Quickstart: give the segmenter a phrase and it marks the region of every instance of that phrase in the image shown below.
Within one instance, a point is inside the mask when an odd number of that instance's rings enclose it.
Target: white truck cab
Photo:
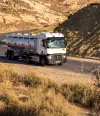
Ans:
[[[38,36],[39,40],[43,42],[43,43],[39,48],[43,55],[44,54],[46,58],[46,59],[49,64],[55,64],[56,63],[61,64],[65,62],[66,62],[66,41],[64,35],[60,33],[54,33],[44,32],[46,33],[42,33]]]

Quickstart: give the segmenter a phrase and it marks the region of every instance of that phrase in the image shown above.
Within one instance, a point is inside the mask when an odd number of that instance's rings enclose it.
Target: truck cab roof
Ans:
[[[61,33],[57,33],[49,32],[43,32],[39,34],[38,37],[38,38],[43,39],[45,39],[53,37],[63,37],[65,36]]]

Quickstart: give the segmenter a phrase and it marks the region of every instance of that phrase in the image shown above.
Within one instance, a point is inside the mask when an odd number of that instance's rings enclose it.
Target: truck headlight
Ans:
[[[63,55],[63,59],[64,63],[68,60],[67,59],[66,55]]]
[[[66,55],[63,55],[64,60],[66,57]]]

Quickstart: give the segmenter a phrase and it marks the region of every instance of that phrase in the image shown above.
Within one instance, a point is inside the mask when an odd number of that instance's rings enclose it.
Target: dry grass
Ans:
[[[66,115],[70,116],[74,115],[75,116],[77,113],[77,109],[66,101],[65,99],[60,93],[58,89],[59,88],[59,84],[58,84],[53,80],[48,79],[36,76],[36,75],[32,73],[33,74],[21,75],[20,75],[15,72],[11,70],[9,70],[5,67],[4,66],[0,66],[0,86],[1,84],[0,91],[0,116],[25,116],[29,115],[30,116],[61,116],[63,115],[68,116]],[[74,112],[70,111],[72,110],[76,111]]]
[[[40,75],[40,76],[32,72],[26,73],[24,75],[16,72],[13,68],[9,68],[8,70],[7,66],[1,63],[0,66],[0,116],[28,116],[26,115],[33,116],[77,116],[78,114],[78,108],[73,105],[72,106],[69,102],[76,104],[78,104],[82,106],[91,108],[91,110],[97,114],[98,111],[99,113],[100,107],[100,89],[94,86],[95,85],[87,84],[72,83],[68,84],[67,82],[65,83],[59,83],[58,81],[51,78],[51,79],[45,76],[46,77]]]
[[[28,29],[32,28],[31,29],[35,27],[35,26],[39,27],[40,26],[44,26],[45,24],[48,25],[48,24],[50,25],[63,21],[64,17],[66,17],[62,14],[64,13],[60,13],[50,8],[39,1],[27,0],[21,0],[23,1],[17,0],[18,1],[14,0],[9,0],[8,2],[4,3],[1,4],[0,9],[0,25],[1,27],[0,32],[5,32],[5,31],[7,32],[17,30]]]
[[[72,1],[68,0],[47,0],[49,1],[43,0],[16,0],[8,0],[8,2],[2,3],[4,2],[0,2],[0,23],[1,29],[0,27],[0,32],[6,32],[19,30],[26,29],[31,29],[35,27],[40,27],[42,24],[42,26],[56,24],[56,25],[60,23],[66,19],[68,19],[68,17],[71,13],[72,14],[91,3],[95,2],[95,3],[100,1],[98,0],[91,0],[93,1],[83,0],[84,1],[76,0],[77,1],[71,0]],[[47,29],[42,29],[47,31],[49,30]],[[40,31],[41,30],[37,31],[40,32]],[[52,31],[51,29],[50,31]]]

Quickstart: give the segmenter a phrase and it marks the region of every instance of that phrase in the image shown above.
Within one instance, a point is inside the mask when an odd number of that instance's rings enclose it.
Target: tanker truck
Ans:
[[[6,41],[7,47],[8,45],[7,49],[6,54],[5,52],[7,58],[11,60],[18,60],[20,58],[24,59],[27,63],[31,63],[32,61],[34,62],[38,62],[42,65],[45,66],[43,65],[50,64],[56,64],[61,65],[66,62],[67,58],[66,60],[66,41],[64,35],[60,33],[44,32],[41,33],[36,35],[37,34],[28,35],[30,34],[25,34],[17,33],[17,34],[15,33],[7,35]]]

